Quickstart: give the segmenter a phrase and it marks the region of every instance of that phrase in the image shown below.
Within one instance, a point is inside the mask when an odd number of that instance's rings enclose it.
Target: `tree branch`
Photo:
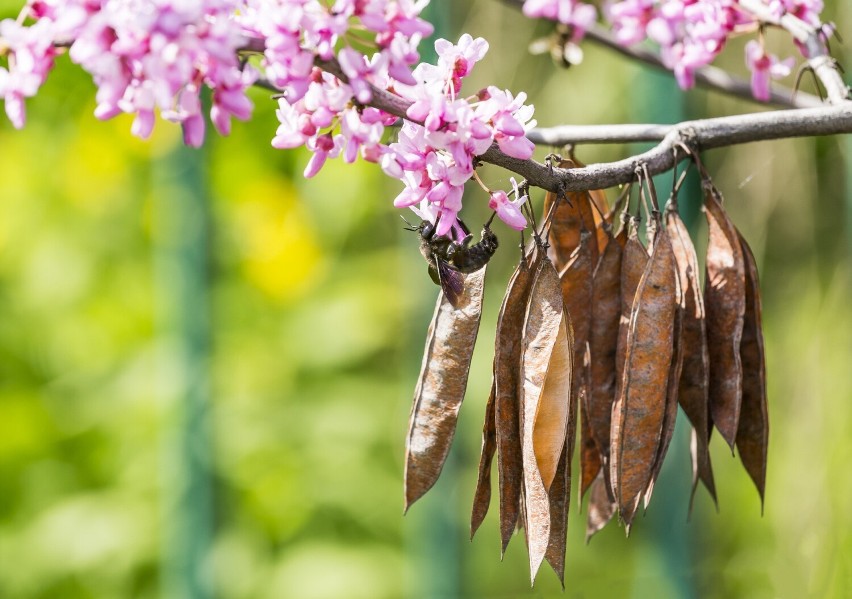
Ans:
[[[852,102],[836,106],[778,111],[690,121],[671,126],[657,125],[628,126],[619,140],[619,126],[581,127],[577,128],[569,127],[531,131],[529,136],[534,142],[538,138],[561,145],[580,141],[582,136],[587,141],[649,140],[662,138],[662,142],[647,152],[615,162],[590,165],[584,168],[568,169],[552,168],[531,160],[523,161],[502,155],[494,145],[482,156],[482,160],[508,169],[526,178],[530,184],[552,191],[558,191],[560,187],[567,191],[577,191],[606,188],[633,181],[635,166],[646,163],[651,174],[663,173],[675,166],[675,149],[681,144],[698,151],[724,147],[750,142],[785,138],[852,133]],[[562,137],[557,134],[566,132],[577,135]]]

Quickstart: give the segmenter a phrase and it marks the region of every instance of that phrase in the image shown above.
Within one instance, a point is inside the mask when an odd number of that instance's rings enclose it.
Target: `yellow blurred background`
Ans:
[[[255,117],[197,151],[182,148],[178,129],[161,122],[148,143],[130,136],[130,119],[95,120],[93,83],[64,57],[38,97],[27,103],[29,119],[23,132],[0,126],[0,599],[204,597],[255,599],[450,597],[814,598],[852,596],[852,410],[850,276],[852,205],[852,140],[837,138],[766,142],[710,152],[704,157],[735,221],[757,254],[763,285],[771,429],[765,514],[749,478],[716,435],[712,444],[720,513],[701,489],[687,524],[690,471],[684,415],[652,503],[627,540],[614,523],[584,546],[584,513],[571,506],[565,593],[552,573],[543,570],[530,590],[523,538],[514,539],[502,564],[494,509],[471,544],[467,530],[490,374],[495,319],[515,254],[507,240],[489,271],[482,328],[453,451],[439,484],[402,517],[402,460],[408,412],[435,293],[411,233],[405,232],[391,201],[400,186],[371,165],[330,162],[314,180],[302,179],[307,153],[275,151],[269,145],[277,122],[268,92],[254,91]],[[540,125],[681,120],[751,111],[756,105],[703,91],[678,92],[669,79],[587,44],[584,64],[564,70],[525,52],[529,40],[548,31],[493,0],[433,4],[448,37],[464,31],[489,38],[491,50],[468,84],[471,91],[489,83],[530,94]],[[580,147],[584,162],[617,159],[639,147]],[[852,8],[837,0],[825,13],[852,40]],[[474,224],[486,216],[485,196],[471,186],[464,215]],[[743,75],[742,42],[735,41],[720,63]],[[509,173],[484,168],[483,178],[490,187],[508,187]],[[707,234],[695,210],[691,218],[700,252]],[[8,15],[17,12],[14,2],[1,3]]]

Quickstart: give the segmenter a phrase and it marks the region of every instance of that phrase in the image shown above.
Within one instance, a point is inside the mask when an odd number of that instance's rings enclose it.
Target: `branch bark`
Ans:
[[[633,180],[636,166],[647,163],[651,175],[661,173],[675,167],[675,148],[682,144],[696,151],[706,150],[751,142],[784,138],[852,133],[852,101],[840,105],[817,108],[787,110],[690,121],[671,126],[659,125],[627,126],[626,134],[619,137],[619,126],[609,126],[532,130],[528,136],[535,142],[537,138],[560,145],[579,142],[584,135],[587,141],[646,141],[663,137],[659,144],[647,152],[615,162],[590,165],[584,168],[568,169],[553,168],[533,161],[522,161],[501,154],[494,145],[482,157],[483,161],[504,167],[526,178],[530,184],[552,191],[579,191],[612,187]],[[575,133],[575,137],[558,137],[559,132]],[[679,159],[686,158],[685,153],[681,153]]]

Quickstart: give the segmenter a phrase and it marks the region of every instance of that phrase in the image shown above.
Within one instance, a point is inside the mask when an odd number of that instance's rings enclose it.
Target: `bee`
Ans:
[[[425,220],[413,227],[408,221],[406,229],[417,232],[420,238],[420,251],[427,263],[430,277],[434,283],[440,286],[452,307],[458,307],[464,288],[464,279],[461,273],[471,273],[479,270],[487,264],[499,245],[497,237],[490,228],[490,221],[484,225],[479,242],[471,245],[473,236],[462,221],[457,220],[465,236],[460,243],[447,236],[435,236],[436,226],[429,221]]]

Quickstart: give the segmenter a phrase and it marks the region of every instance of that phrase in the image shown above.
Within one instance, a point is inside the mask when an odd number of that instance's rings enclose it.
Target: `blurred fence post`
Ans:
[[[179,144],[172,151],[155,159],[152,169],[152,192],[155,204],[155,242],[160,346],[165,348],[169,363],[164,365],[165,375],[173,378],[164,382],[171,405],[162,461],[163,527],[162,544],[162,588],[165,599],[211,599],[213,594],[210,572],[206,564],[213,538],[214,528],[210,432],[208,427],[210,339],[209,246],[211,234],[211,218],[205,178],[206,153]]]
[[[462,532],[459,526],[458,506],[450,500],[457,486],[460,474],[455,447],[446,460],[436,487],[415,505],[406,517],[409,521],[406,547],[414,565],[414,589],[409,589],[407,596],[418,599],[453,599],[460,596],[461,556],[459,539]],[[441,38],[450,39],[449,31],[450,7],[431,3],[422,13],[423,18],[432,23],[435,29],[433,36],[422,43],[421,61],[435,64],[437,57],[434,48],[434,40]],[[422,344],[419,338],[408,351],[412,362],[419,365],[421,361]],[[418,314],[418,322],[424,323],[424,332],[432,314],[433,302],[428,302],[422,314]],[[406,241],[410,241],[410,234],[406,234]]]
[[[666,582],[665,587],[681,599],[691,599],[697,596],[695,586],[691,579],[692,569],[690,545],[686,519],[686,508],[689,492],[684,495],[680,486],[672,482],[675,477],[666,475],[673,466],[682,462],[684,449],[688,444],[688,420],[682,410],[678,409],[676,427],[647,516],[641,522],[645,537],[659,555],[656,559],[637,549],[636,571],[643,571],[643,577],[658,577]],[[636,97],[641,99],[634,105],[631,116],[632,122],[675,123],[688,119],[685,107],[686,99],[671,74],[644,68],[635,80]],[[679,210],[694,239],[701,199],[697,177],[693,169],[678,195]],[[662,210],[671,190],[671,172],[655,178]],[[639,599],[647,596],[648,588],[635,586],[633,596]],[[678,473],[678,481],[688,475],[688,471]]]

